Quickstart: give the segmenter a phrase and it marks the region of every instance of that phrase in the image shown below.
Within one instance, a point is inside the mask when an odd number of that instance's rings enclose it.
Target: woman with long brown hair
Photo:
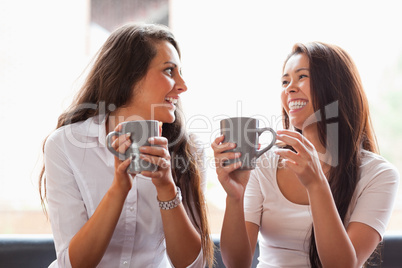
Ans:
[[[399,181],[399,175],[396,169],[378,154],[378,150],[369,112],[369,107],[358,72],[350,56],[342,49],[336,46],[318,42],[304,44],[296,44],[283,67],[281,100],[283,109],[284,130],[277,131],[277,139],[286,146],[269,151],[261,158],[255,171],[239,171],[240,162],[227,166],[218,165],[225,158],[237,158],[234,154],[225,151],[237,145],[222,143],[224,137],[218,137],[212,145],[215,153],[218,177],[227,194],[226,208],[221,237],[222,256],[228,267],[250,267],[259,234],[260,255],[258,267],[361,267],[380,243],[391,215]]]
[[[206,180],[202,166],[203,154],[195,138],[184,130],[179,98],[187,89],[181,73],[180,50],[174,37],[167,27],[148,24],[127,24],[114,31],[101,48],[84,84],[70,108],[59,117],[57,128],[44,142],[44,167],[39,181],[43,206],[47,204],[58,259],[49,267],[169,267],[202,267],[213,262],[213,245],[209,237],[205,196]],[[158,147],[140,147],[143,159],[159,165],[156,172],[145,172],[132,176],[126,172],[130,159],[123,161],[111,154],[105,145],[106,133],[121,129],[120,123],[133,120],[157,120],[163,123],[161,136],[149,141]],[[127,134],[114,140],[113,147],[120,152],[124,152],[132,142]]]

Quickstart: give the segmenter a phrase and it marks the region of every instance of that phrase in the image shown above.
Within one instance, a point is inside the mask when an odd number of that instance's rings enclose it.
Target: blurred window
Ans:
[[[402,162],[398,148],[402,148],[402,124],[399,118],[402,112],[399,102],[402,98],[402,35],[398,34],[402,23],[398,1],[372,2],[361,0],[352,2],[345,0],[324,3],[317,0],[307,0],[301,5],[295,1],[268,1],[262,0],[244,1],[130,0],[54,1],[50,0],[26,1],[2,0],[0,6],[0,112],[2,151],[0,155],[0,233],[51,233],[50,226],[41,209],[38,193],[38,175],[42,165],[42,141],[54,129],[59,115],[70,103],[84,76],[83,71],[111,32],[117,27],[129,21],[160,23],[170,26],[176,36],[182,49],[183,73],[189,90],[183,96],[187,128],[201,137],[207,154],[208,178],[208,201],[212,232],[220,233],[225,203],[225,195],[217,180],[213,165],[213,156],[210,144],[219,132],[219,120],[228,116],[251,116],[259,118],[263,124],[277,129],[281,128],[281,111],[279,98],[281,69],[285,58],[295,42],[321,41],[338,45],[348,51],[355,61],[360,72],[369,100],[374,123],[382,155],[402,171]],[[399,194],[388,230],[402,230],[402,195]]]

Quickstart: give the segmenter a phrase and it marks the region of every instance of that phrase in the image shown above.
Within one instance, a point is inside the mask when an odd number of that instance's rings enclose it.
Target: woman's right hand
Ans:
[[[223,164],[225,160],[231,159],[235,159],[240,157],[240,152],[224,152],[236,147],[236,143],[222,143],[224,139],[224,136],[220,136],[214,140],[211,146],[214,152],[216,171],[220,182],[222,186],[226,192],[228,197],[236,199],[242,199],[249,179],[250,174],[250,170],[238,170],[242,165],[241,161],[225,166]]]
[[[112,186],[118,190],[126,194],[129,192],[132,187],[132,182],[130,177],[127,172],[127,168],[128,168],[132,159],[130,158],[123,161],[116,156],[115,157],[115,164],[114,178]],[[131,144],[131,140],[129,135],[125,134],[118,137],[114,136],[112,139],[112,146],[116,152],[124,154]],[[122,125],[118,125],[113,131],[120,132],[122,128]]]
[[[132,186],[132,182],[127,170],[131,160],[130,158],[122,161],[117,157],[115,157],[115,163],[114,178],[111,186],[104,196],[91,217],[74,236],[71,240],[69,246],[69,255],[72,267],[96,267],[99,263],[104,255],[110,242],[119,219],[124,205],[125,200]],[[112,146],[118,153],[125,153],[131,142],[129,135],[120,135],[122,136],[112,138]],[[115,128],[115,131],[120,132],[122,127],[120,125]]]

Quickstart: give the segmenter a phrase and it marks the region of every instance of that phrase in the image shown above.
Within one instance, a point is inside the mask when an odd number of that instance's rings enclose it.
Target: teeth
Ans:
[[[176,104],[178,100],[175,98],[170,97],[166,97],[165,100],[173,104]]]
[[[291,101],[289,104],[289,108],[292,110],[299,109],[305,106],[307,103],[306,101],[302,101],[299,100],[295,101]]]

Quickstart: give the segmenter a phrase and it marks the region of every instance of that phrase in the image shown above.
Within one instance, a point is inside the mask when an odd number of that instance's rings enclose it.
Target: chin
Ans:
[[[169,120],[167,120],[164,122],[162,123],[174,123],[175,119],[175,116],[173,119]]]
[[[167,116],[163,116],[155,118],[155,120],[157,120],[163,123],[173,123],[175,120],[176,119],[174,115],[165,115]]]
[[[297,129],[302,130],[303,126],[303,122],[299,122],[295,120],[290,120],[290,125]]]

